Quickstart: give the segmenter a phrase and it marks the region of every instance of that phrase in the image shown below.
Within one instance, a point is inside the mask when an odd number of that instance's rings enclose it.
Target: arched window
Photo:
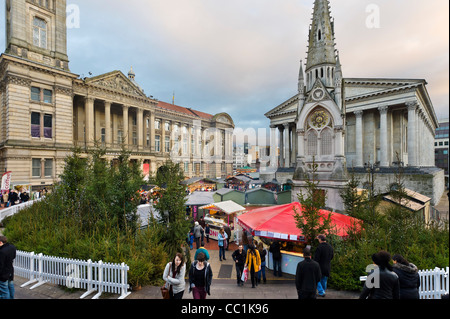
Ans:
[[[322,37],[321,31],[319,28],[318,33],[318,40],[320,41]]]
[[[328,129],[323,130],[321,134],[321,155],[332,155],[332,134],[330,130],[331,129],[326,128]]]
[[[310,130],[308,133],[307,138],[307,143],[308,155],[311,156],[316,156],[317,154],[317,136],[315,131],[314,130]]]

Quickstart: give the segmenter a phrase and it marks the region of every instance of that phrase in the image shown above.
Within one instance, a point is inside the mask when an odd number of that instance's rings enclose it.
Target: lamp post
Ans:
[[[374,174],[380,170],[380,169],[377,163],[370,163],[370,160],[369,162],[364,164],[364,168],[365,168],[369,175],[370,190],[369,195],[369,201],[371,202],[372,208],[372,212],[374,218],[375,216],[375,206],[374,197],[375,199],[374,190]]]

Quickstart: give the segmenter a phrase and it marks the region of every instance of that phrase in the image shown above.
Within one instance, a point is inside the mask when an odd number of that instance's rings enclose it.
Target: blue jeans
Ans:
[[[317,286],[318,294],[320,295],[324,295],[327,288],[327,281],[328,277],[324,276],[322,276],[320,281],[318,282]]]
[[[280,278],[282,276],[281,265],[281,259],[279,260],[275,260],[274,258],[273,262],[274,266],[273,265],[274,269],[274,275],[276,278],[277,274]]]
[[[222,260],[222,256],[224,260],[225,258],[225,250],[223,246],[219,246],[219,259]]]
[[[14,285],[13,281],[9,281],[1,282],[0,280],[0,299],[14,299],[15,292]]]
[[[261,262],[261,270],[259,271],[257,277],[259,282],[261,279],[261,274],[264,282],[266,281],[265,268],[266,262],[264,261],[265,262]]]

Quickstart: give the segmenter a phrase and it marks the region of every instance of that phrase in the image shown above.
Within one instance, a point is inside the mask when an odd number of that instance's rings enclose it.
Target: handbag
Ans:
[[[161,292],[163,299],[170,299],[169,289],[164,286],[162,287],[161,288]]]

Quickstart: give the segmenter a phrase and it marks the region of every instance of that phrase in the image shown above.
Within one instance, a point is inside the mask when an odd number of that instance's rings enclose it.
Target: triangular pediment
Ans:
[[[324,85],[320,79],[316,79],[315,83],[310,91],[305,103],[307,104],[310,103],[314,103],[322,101],[331,100],[335,101],[333,99]]]
[[[266,117],[270,118],[276,116],[290,113],[295,112],[297,111],[298,103],[298,94],[297,94],[276,107],[265,114]]]
[[[417,87],[422,86],[425,82],[425,80],[407,79],[381,79],[359,78],[349,78],[344,80],[345,92],[346,100],[358,99],[381,95],[385,94],[389,94],[395,91],[408,90]]]
[[[86,82],[87,84],[101,87],[123,93],[142,97],[146,97],[143,91],[140,87],[127,77],[120,71],[115,71],[108,73],[90,78],[86,78]]]

